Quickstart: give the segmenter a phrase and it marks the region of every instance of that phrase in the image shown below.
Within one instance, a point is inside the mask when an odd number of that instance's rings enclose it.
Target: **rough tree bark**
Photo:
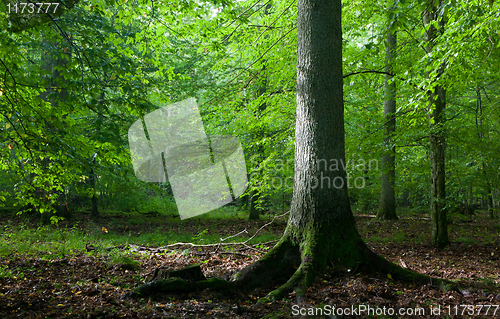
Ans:
[[[445,136],[444,127],[445,121],[446,93],[445,89],[441,85],[437,85],[427,93],[431,110],[429,125],[430,125],[430,147],[431,185],[430,207],[432,244],[437,247],[442,248],[448,245],[449,242],[447,228],[447,223],[445,173]],[[438,13],[438,9],[442,4],[440,0],[437,7],[434,0],[428,2],[428,6],[424,12],[424,23],[426,27],[426,50],[427,54],[431,53],[438,35],[444,29],[444,17],[439,17]],[[433,23],[437,19],[439,29],[437,29]],[[438,73],[442,73],[441,69]],[[442,64],[441,68],[445,67]]]
[[[387,33],[387,37],[385,74],[385,91],[384,112],[385,126],[383,142],[384,142],[384,151],[381,166],[382,170],[381,185],[381,193],[379,206],[377,214],[378,218],[384,220],[397,220],[395,198],[395,147],[391,137],[396,128],[396,120],[395,116],[396,108],[396,82],[391,82],[392,76],[388,75],[393,73],[394,55],[397,41],[396,32],[389,29]]]

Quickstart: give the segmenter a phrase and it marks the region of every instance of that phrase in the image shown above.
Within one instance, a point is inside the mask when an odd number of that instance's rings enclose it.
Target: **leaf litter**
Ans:
[[[200,264],[205,276],[226,278],[261,257],[264,251],[272,247],[273,243],[266,243],[257,249],[253,246],[205,246],[179,245],[161,250],[156,247],[144,247],[137,245],[123,245],[116,248],[130,251],[128,257],[109,262],[109,258],[90,254],[86,251],[76,252],[69,256],[52,259],[13,253],[0,257],[0,318],[293,318],[292,306],[298,304],[294,292],[282,300],[256,306],[256,301],[268,293],[268,289],[235,292],[230,295],[206,290],[187,294],[165,294],[146,299],[123,299],[124,294],[150,279],[157,266],[178,269],[194,263]],[[373,307],[409,308],[422,307],[430,317],[430,307],[451,308],[462,305],[475,305],[475,315],[462,315],[460,307],[457,315],[452,314],[449,318],[493,318],[492,311],[487,315],[479,310],[479,305],[500,305],[499,287],[500,277],[498,226],[479,215],[471,222],[456,222],[450,225],[451,246],[441,251],[428,245],[429,220],[421,219],[402,219],[396,222],[380,222],[365,216],[357,216],[358,228],[372,249],[389,260],[402,266],[428,275],[460,282],[467,287],[460,290],[442,291],[431,282],[422,286],[394,281],[389,273],[376,277],[357,273],[353,270],[340,272],[332,268],[319,276],[300,301],[300,307],[351,307],[363,304]],[[266,221],[257,222],[222,220],[185,223],[178,231],[199,235],[199,222],[211,233],[215,233],[223,237],[232,235],[247,229],[250,234],[264,225]],[[287,225],[283,222],[270,225],[268,230],[279,236]],[[133,232],[147,232],[150,225],[134,225]],[[118,231],[108,224],[103,226],[109,231]],[[446,318],[447,314],[442,313],[432,318]]]

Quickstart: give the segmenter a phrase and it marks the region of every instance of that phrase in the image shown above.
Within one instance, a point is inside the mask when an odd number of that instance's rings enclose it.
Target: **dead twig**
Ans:
[[[249,245],[248,246],[248,242],[255,238],[264,228],[270,225],[278,218],[284,217],[285,215],[289,214],[289,210],[285,213],[274,217],[271,221],[265,224],[256,231],[250,238],[243,242],[237,242],[223,243],[222,241],[235,237],[243,233],[247,233],[246,229],[234,235],[227,237],[224,239],[220,239],[221,242],[214,244],[200,244],[186,243],[180,242],[163,246],[157,249],[165,249],[180,246],[187,246],[200,248],[211,247],[216,247],[216,253],[220,246],[232,246],[241,245],[249,249],[257,251],[263,253],[263,251],[257,249]],[[271,241],[266,243],[258,243],[264,245],[270,243],[277,242],[275,241]]]
[[[286,215],[290,213],[288,210],[287,212],[283,214],[278,216],[274,216],[272,220],[264,225],[255,232],[254,235],[244,242],[244,244],[248,243],[251,240],[257,236],[262,229],[270,225],[274,222],[276,218],[284,217]]]

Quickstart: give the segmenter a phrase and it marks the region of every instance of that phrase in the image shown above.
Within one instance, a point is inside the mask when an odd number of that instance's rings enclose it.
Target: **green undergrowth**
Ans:
[[[0,256],[5,257],[15,255],[21,255],[53,259],[59,257],[65,257],[85,253],[103,256],[109,256],[113,254],[112,250],[106,250],[106,248],[129,244],[150,247],[160,247],[180,242],[202,245],[219,243],[222,236],[213,230],[206,228],[194,234],[171,231],[165,231],[160,229],[146,230],[139,230],[135,229],[128,232],[122,232],[112,231],[95,223],[88,224],[84,227],[77,224],[71,228],[57,227],[53,225],[32,227],[22,223],[18,224],[8,223],[0,227]],[[262,232],[248,243],[255,244],[278,239],[280,234]],[[249,238],[251,234],[246,236],[239,236],[228,240],[225,242],[243,242]],[[87,252],[87,247],[98,248]]]

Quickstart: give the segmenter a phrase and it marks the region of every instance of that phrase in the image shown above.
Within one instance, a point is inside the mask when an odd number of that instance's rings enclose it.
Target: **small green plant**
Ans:
[[[421,244],[425,242],[426,241],[426,237],[425,234],[421,233],[419,236],[414,239],[415,244],[416,243],[420,243]]]
[[[122,253],[114,253],[116,254],[111,254],[108,259],[108,265],[111,266],[118,266],[122,268],[126,268],[131,270],[135,270],[139,269],[140,265],[140,262],[133,259],[128,256],[127,256]]]
[[[482,278],[481,280],[480,278],[480,282],[481,283],[477,284],[478,288],[488,289],[489,290],[493,290],[497,287],[496,283],[493,279],[489,278]]]
[[[14,278],[14,276],[11,271],[7,265],[3,265],[1,266],[0,267],[0,279]]]
[[[193,236],[193,240],[194,242],[199,244],[203,242],[204,240],[204,238],[203,237],[208,234],[208,229],[206,229],[204,230],[195,236]]]
[[[407,238],[406,234],[402,232],[398,232],[394,237],[394,242],[404,242],[408,239]]]
[[[388,242],[387,238],[383,238],[377,235],[372,235],[366,239],[367,242],[378,243],[386,243]]]

